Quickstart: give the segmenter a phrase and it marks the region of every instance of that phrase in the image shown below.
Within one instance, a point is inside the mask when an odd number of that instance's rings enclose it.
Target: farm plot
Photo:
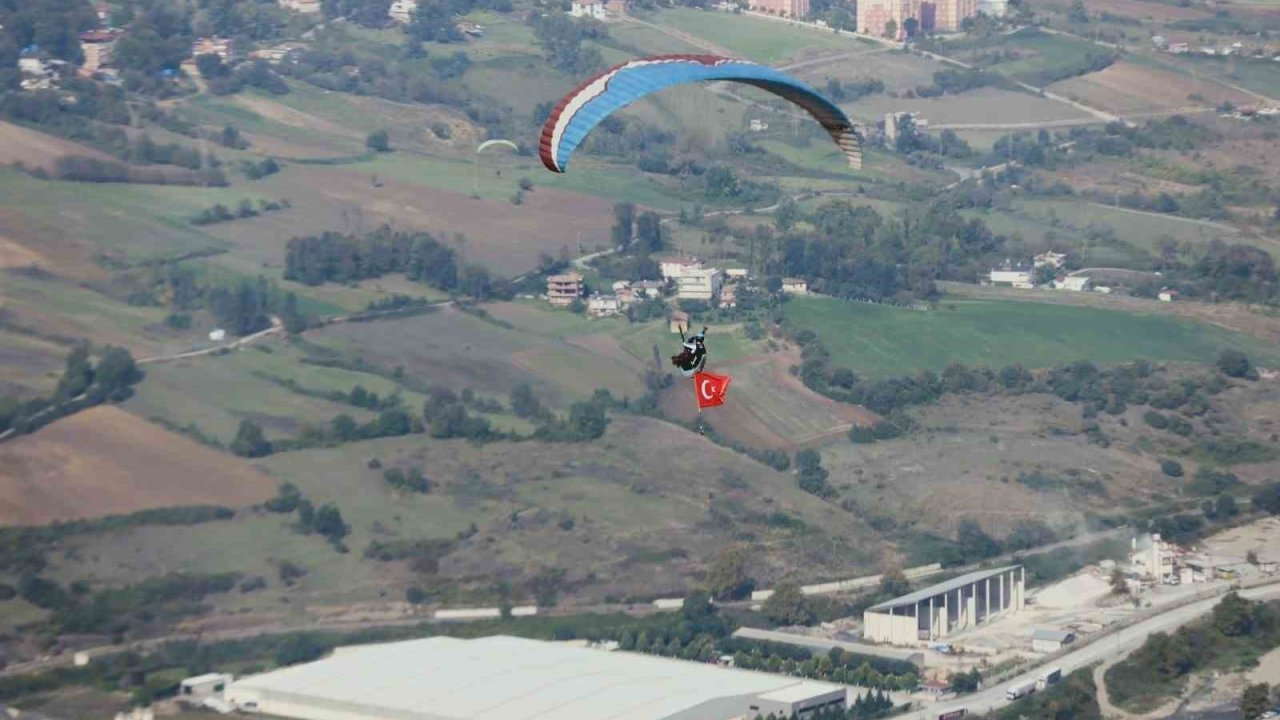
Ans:
[[[907,310],[877,305],[816,298],[794,300],[785,305],[785,315],[798,326],[815,331],[830,351],[833,364],[850,366],[863,377],[880,378],[925,370],[942,371],[951,362],[997,367],[1018,362],[1030,368],[1054,366],[1079,360],[1107,363],[1135,360],[1210,362],[1225,348],[1238,348],[1268,360],[1278,355],[1274,348],[1258,340],[1211,325],[1164,316],[1135,314],[1099,309],[1016,302],[954,302],[932,311]]]
[[[1198,80],[1187,74],[1143,64],[1122,60],[1100,71],[1058,82],[1048,87],[1052,92],[1116,114],[1133,114],[1169,112],[1177,110],[1194,111],[1201,108],[1212,108],[1223,102],[1246,103],[1250,100],[1247,95],[1213,82]]]
[[[56,386],[68,348],[36,337],[0,329],[0,395],[13,394],[23,397],[30,395],[48,395]]]
[[[1093,227],[1107,227],[1113,230],[1118,241],[1153,256],[1159,255],[1159,242],[1170,237],[1197,245],[1206,245],[1216,238],[1229,242],[1238,233],[1235,229],[1223,224],[1152,213],[1140,212],[1094,203],[1073,201],[1063,202],[1043,200],[1026,200],[1017,205],[1019,213],[1039,221],[1058,225],[1066,229],[1086,232]],[[1104,260],[1105,256],[1089,260],[1092,265]]]
[[[242,461],[202,446],[135,417],[115,407],[105,406],[87,410],[56,422],[34,434],[17,438],[0,446],[0,522],[7,524],[43,524],[55,521],[127,513],[149,508],[201,504],[241,506],[264,500],[274,492],[273,482]]]
[[[390,391],[383,382],[362,374],[316,368],[299,364],[290,359],[276,359],[257,350],[245,350],[229,356],[217,357],[212,356],[146,366],[147,379],[137,387],[136,394],[124,407],[139,417],[157,417],[181,427],[192,426],[224,443],[233,440],[240,420],[251,420],[261,425],[269,438],[289,437],[301,430],[304,425],[321,425],[343,412],[362,422],[373,414],[346,404],[298,394],[261,375],[295,379],[303,387],[322,390],[337,389],[348,391],[358,383],[369,389]]]
[[[96,150],[28,128],[6,122],[0,122],[0,165],[10,165],[21,162],[28,169],[42,168],[49,172],[54,171],[56,160],[61,157],[71,155],[90,157],[101,160],[112,160],[114,159]]]
[[[843,53],[835,53],[830,61],[815,61],[796,67],[792,72],[798,77],[821,89],[829,78],[847,82],[877,79],[884,83],[886,93],[899,92],[932,83],[933,74],[947,66],[936,60],[915,55],[873,49],[869,50],[859,50],[854,49],[859,54],[845,58]],[[845,110],[856,110],[856,106]]]
[[[540,253],[554,254],[580,240],[588,248],[607,241],[611,215],[611,201],[547,188],[527,193],[521,206],[504,199],[476,199],[458,190],[441,190],[422,183],[431,177],[432,163],[406,164],[391,161],[339,167],[291,167],[257,184],[259,191],[291,199],[292,209],[211,227],[209,231],[237,247],[233,257],[219,260],[243,272],[264,266],[280,267],[288,238],[334,230],[357,233],[371,231],[384,224],[407,230],[427,230],[442,238],[455,239],[458,233],[465,233],[465,245],[456,248],[467,262],[482,263],[499,274],[518,274],[536,266]],[[451,184],[470,187],[471,164],[445,162],[439,169]],[[507,194],[516,192],[516,179],[510,179]],[[380,178],[377,187],[370,180],[371,174]]]

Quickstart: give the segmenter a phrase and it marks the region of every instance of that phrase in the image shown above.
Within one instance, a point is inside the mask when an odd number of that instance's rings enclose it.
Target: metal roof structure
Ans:
[[[339,649],[324,659],[241,679],[229,686],[226,696],[237,707],[270,715],[308,720],[526,720],[718,720],[741,716],[750,704],[775,693],[777,699],[798,700],[843,690],[842,686],[694,662],[504,636],[475,639],[440,637]]]
[[[977,571],[965,574],[944,582],[933,585],[900,597],[871,606],[867,611],[885,611],[901,607],[908,607],[932,597],[953,591],[965,586],[979,582],[1021,568],[1021,565],[1011,565],[998,568]]]

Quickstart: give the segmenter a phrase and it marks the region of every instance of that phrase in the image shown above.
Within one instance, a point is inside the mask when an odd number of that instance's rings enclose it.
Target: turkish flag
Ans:
[[[694,383],[699,409],[723,405],[724,396],[732,380],[732,377],[703,372],[699,372],[694,375]]]

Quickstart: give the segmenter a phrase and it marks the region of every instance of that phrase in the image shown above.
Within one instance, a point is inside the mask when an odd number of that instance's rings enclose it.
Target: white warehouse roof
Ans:
[[[503,636],[468,640],[440,637],[376,645],[341,648],[325,659],[238,680],[227,689],[227,699],[238,707],[277,716],[307,720],[455,720],[718,720],[755,715],[757,706],[766,712],[782,701],[807,707],[845,697],[843,686],[646,655],[609,651]]]

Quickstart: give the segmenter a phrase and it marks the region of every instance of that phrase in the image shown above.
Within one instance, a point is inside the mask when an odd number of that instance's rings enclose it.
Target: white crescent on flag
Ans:
[[[700,384],[699,391],[702,397],[706,400],[710,400],[715,399],[713,395],[707,391],[707,386],[711,381],[704,379]]]

